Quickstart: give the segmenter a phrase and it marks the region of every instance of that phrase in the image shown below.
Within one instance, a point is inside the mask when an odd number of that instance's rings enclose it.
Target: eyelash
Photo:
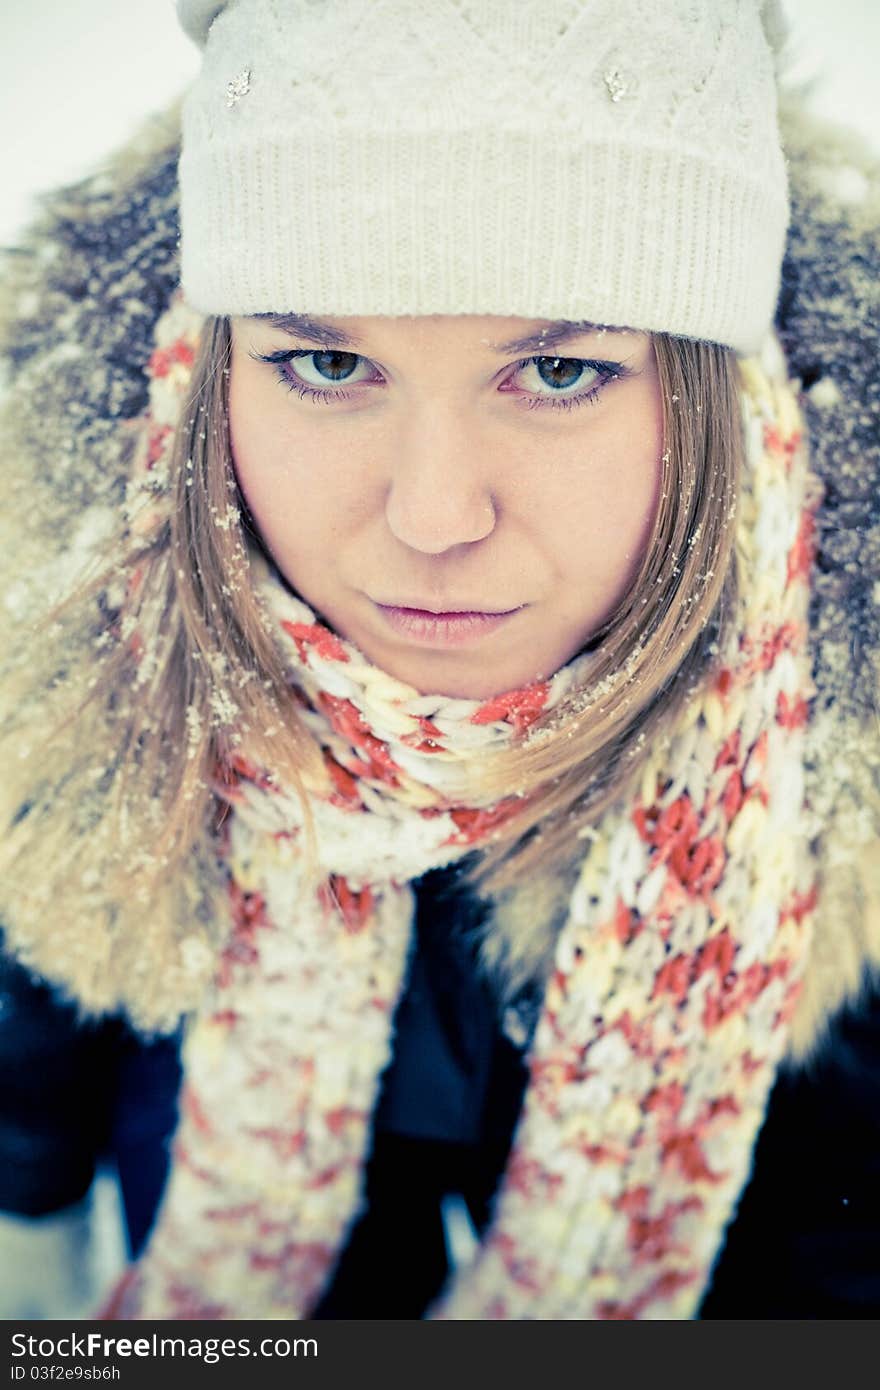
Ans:
[[[610,381],[630,375],[629,370],[621,363],[575,358],[556,357],[550,353],[521,359],[515,366],[514,375],[530,364],[542,361],[557,361],[574,362],[600,373],[600,380],[584,391],[567,397],[559,397],[534,395],[517,401],[518,405],[531,409],[548,407],[552,409],[570,409],[586,403],[594,404],[605,387]],[[278,380],[288,391],[296,392],[299,397],[317,403],[331,404],[351,398],[351,393],[344,390],[319,390],[291,377],[284,368],[295,359],[312,357],[322,349],[288,349],[264,355],[252,352],[251,356],[257,360],[276,366]]]

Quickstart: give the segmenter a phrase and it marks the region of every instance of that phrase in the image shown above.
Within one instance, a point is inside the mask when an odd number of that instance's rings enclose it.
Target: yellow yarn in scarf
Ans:
[[[792,390],[754,361],[743,364],[746,465],[736,526],[742,577],[738,623],[714,673],[687,708],[670,747],[647,764],[638,795],[609,808],[594,829],[569,906],[528,1059],[530,1078],[491,1225],[472,1265],[458,1270],[429,1316],[462,1319],[687,1317],[694,1312],[744,1180],[803,976],[816,891],[802,815],[804,734],[811,693],[806,621],[814,494]],[[456,805],[428,739],[454,759],[483,740],[509,737],[520,691],[482,722],[479,704],[416,697],[315,620],[307,607],[267,574],[266,593],[309,717],[339,772],[331,796],[315,803],[320,849],[333,892],[301,892],[298,800],[240,767],[226,853],[234,931],[218,967],[211,997],[187,1034],[182,1112],[171,1177],[151,1244],[113,1310],[121,1317],[304,1318],[319,1299],[362,1203],[362,1178],[379,1078],[391,1055],[391,1017],[404,985],[412,932],[412,878],[470,848],[487,829],[486,809]],[[535,698],[552,701],[564,681],[585,675],[576,666],[555,677]]]

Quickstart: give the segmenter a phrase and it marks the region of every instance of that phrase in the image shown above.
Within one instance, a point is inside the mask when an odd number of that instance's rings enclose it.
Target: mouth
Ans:
[[[490,635],[512,618],[523,606],[505,610],[490,610],[462,609],[451,611],[437,611],[426,608],[384,604],[376,602],[375,606],[386,624],[397,634],[419,645],[435,647],[464,645]]]

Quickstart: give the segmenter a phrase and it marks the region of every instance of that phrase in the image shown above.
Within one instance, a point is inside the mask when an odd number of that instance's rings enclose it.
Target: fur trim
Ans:
[[[880,965],[880,750],[876,695],[880,652],[880,537],[876,483],[880,458],[880,395],[874,355],[880,308],[877,164],[853,137],[830,130],[793,106],[782,114],[794,206],[778,324],[792,373],[802,379],[814,466],[828,490],[819,518],[819,556],[812,607],[817,695],[809,748],[808,785],[822,885],[815,954],[794,1032],[793,1053],[800,1056],[820,1037],[823,1019],[859,990],[866,962]],[[128,421],[143,413],[153,326],[177,282],[177,190],[178,123],[176,110],[147,130],[96,177],[53,196],[21,247],[13,251],[0,309],[0,335],[9,382],[2,427],[8,504],[0,555],[7,651],[27,652],[34,619],[100,549],[122,504],[129,471]],[[23,902],[7,889],[1,908],[11,949],[92,1013],[117,1008],[124,989],[134,1021],[171,1028],[182,1010],[195,1007],[218,945],[212,931],[213,865],[208,857],[197,857],[191,882],[168,886],[165,902],[145,905],[116,932],[116,909],[95,889],[93,918],[63,933],[51,902]],[[529,933],[536,918],[553,923],[567,887],[552,879],[497,904]],[[27,659],[4,683],[4,715],[18,721],[18,738],[37,736],[46,714],[39,705],[16,708],[27,677]],[[73,806],[57,810],[49,854],[88,836],[88,815]],[[85,657],[93,633],[72,630],[68,658]],[[154,955],[163,920],[173,948],[168,960]],[[13,826],[18,808],[10,807],[6,823]]]
[[[825,1022],[844,1001],[856,999],[865,981],[865,965],[880,966],[880,741],[878,723],[880,663],[880,385],[875,350],[880,334],[880,163],[857,137],[807,116],[793,100],[782,113],[784,140],[790,164],[792,215],[777,323],[791,374],[802,381],[802,405],[810,438],[812,467],[826,486],[818,517],[818,546],[810,613],[817,693],[808,738],[807,787],[820,866],[820,897],[810,966],[792,1037],[792,1053],[801,1057],[823,1037]]]
[[[177,164],[180,128],[176,110],[148,125],[139,137],[94,177],[54,194],[20,248],[11,251],[0,313],[0,338],[7,378],[1,428],[7,501],[0,537],[0,589],[3,593],[2,719],[10,761],[54,726],[52,688],[57,679],[86,679],[97,634],[94,603],[61,618],[64,641],[45,642],[44,615],[101,556],[121,517],[131,470],[133,427],[148,405],[146,366],[153,348],[153,329],[178,283]],[[37,787],[25,789],[30,821],[36,813],[43,857],[64,865],[68,882],[77,885],[75,908],[51,898],[30,854],[27,873],[5,875],[0,911],[10,949],[35,973],[53,983],[87,1014],[111,1013],[125,1003],[135,1024],[147,1030],[172,1030],[183,1012],[196,1006],[218,947],[214,857],[196,853],[188,879],[166,885],[153,901],[127,903],[122,915],[93,866],[111,861],[114,847],[95,843],[94,801],[75,794],[42,808]],[[24,806],[13,777],[3,779],[3,848],[12,854]],[[63,767],[89,739],[88,719],[58,744],[57,757]],[[38,654],[46,648],[64,663],[40,669]],[[91,797],[102,796],[100,780]]]

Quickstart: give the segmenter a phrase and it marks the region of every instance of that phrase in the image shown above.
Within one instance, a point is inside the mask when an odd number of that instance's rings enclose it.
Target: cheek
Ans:
[[[659,505],[662,474],[662,435],[659,431],[649,442],[643,438],[609,479],[605,492],[605,514],[607,518],[609,541],[613,555],[620,565],[637,565],[648,542]]]
[[[249,381],[249,370],[234,360],[229,382],[229,431],[233,465],[240,488],[257,523],[261,525],[271,494],[278,491],[277,484],[279,476],[283,477],[277,432],[271,428],[271,411],[261,408],[260,394]]]
[[[603,591],[626,583],[638,567],[648,541],[659,504],[662,469],[662,415],[657,392],[646,390],[642,399],[627,402],[628,409],[611,414],[584,436],[583,457],[573,461],[557,484],[544,495],[542,509],[546,534],[555,534],[557,551],[570,577]]]
[[[662,470],[663,432],[662,409],[659,386],[655,373],[651,375],[634,395],[630,409],[615,419],[610,446],[611,457],[607,480],[610,511],[617,517],[620,529],[632,535],[635,544],[646,538],[658,505]]]
[[[253,519],[264,539],[278,555],[282,547],[295,544],[298,549],[318,532],[334,509],[328,506],[328,478],[332,477],[315,436],[319,432],[292,428],[289,404],[280,386],[270,379],[267,386],[262,373],[255,380],[247,365],[237,370],[234,362],[230,378],[229,403],[230,442],[236,478]]]

